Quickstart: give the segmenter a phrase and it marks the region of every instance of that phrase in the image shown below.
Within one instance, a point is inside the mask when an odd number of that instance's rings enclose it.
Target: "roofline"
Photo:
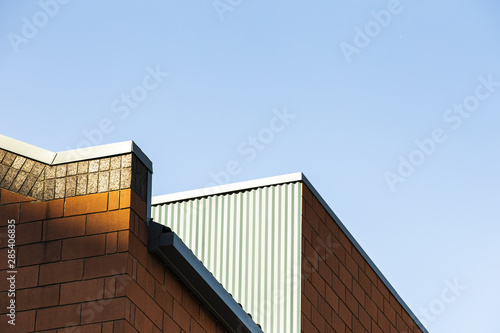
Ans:
[[[161,204],[204,197],[220,194],[241,191],[256,188],[301,181],[305,178],[302,172],[293,173],[279,176],[265,178],[242,182],[227,184],[199,189],[163,195],[155,196],[152,199],[152,205],[156,205]]]
[[[151,161],[135,143],[134,141],[127,141],[91,147],[58,152],[53,152],[0,134],[0,148],[49,165],[55,165],[75,162],[112,156],[130,153],[134,153],[148,169],[151,173],[153,169]]]
[[[168,228],[161,224],[151,221],[150,226],[148,245],[149,252],[155,253],[210,310],[214,315],[226,328],[230,332],[235,332],[262,333],[262,330],[215,278],[179,237]]]
[[[0,134],[0,148],[32,159],[46,164],[52,164],[56,156],[56,153],[38,147]]]
[[[187,200],[221,194],[224,194],[262,187],[277,185],[294,182],[302,182],[310,189],[313,194],[320,202],[347,237],[368,263],[385,285],[419,327],[423,333],[428,333],[428,331],[396,291],[390,283],[367,254],[326,202],[312,184],[302,172],[279,176],[223,185],[176,193],[164,195],[156,196],[152,198],[152,205],[156,205]]]

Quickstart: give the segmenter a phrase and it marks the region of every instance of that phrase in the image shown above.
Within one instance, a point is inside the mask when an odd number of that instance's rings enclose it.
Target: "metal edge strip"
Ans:
[[[38,147],[3,135],[0,134],[0,148],[23,156],[46,164],[52,164],[56,157],[56,153]]]
[[[303,180],[303,174],[300,172],[296,173],[288,174],[285,175],[265,178],[254,180],[222,185],[187,191],[152,197],[152,205],[167,203],[215,195],[225,193],[235,192],[245,190],[262,187],[275,185],[299,181]]]

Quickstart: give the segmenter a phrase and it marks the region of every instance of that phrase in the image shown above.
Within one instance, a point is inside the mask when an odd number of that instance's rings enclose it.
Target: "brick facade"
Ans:
[[[51,165],[0,149],[0,332],[204,332],[209,333],[226,332],[222,326],[180,279],[155,255],[148,252],[149,231],[147,226],[150,176],[150,161],[132,152],[80,161]],[[301,331],[307,333],[321,332],[354,333],[374,332],[379,333],[423,333],[407,311],[403,301],[387,287],[386,282],[359,247],[334,220],[333,214],[307,182],[302,182],[302,210],[301,289],[300,312]],[[9,283],[7,279],[9,270],[16,270],[16,326],[8,325]],[[16,265],[14,269],[8,267],[8,240],[9,220],[15,220]]]
[[[304,183],[303,189],[302,260],[303,265],[302,272],[302,332],[310,333],[317,332],[334,332],[341,333],[348,332],[361,333],[365,332],[388,333],[421,333],[420,329],[344,233],[334,221],[330,215],[320,202]]]
[[[0,332],[205,332],[224,332],[222,328],[208,311],[158,258],[147,251],[148,239],[146,193],[147,180],[146,167],[132,154],[55,166],[49,166],[9,152],[0,151],[0,281]],[[7,279],[7,222],[15,218],[16,234],[16,327],[7,324],[8,286]]]

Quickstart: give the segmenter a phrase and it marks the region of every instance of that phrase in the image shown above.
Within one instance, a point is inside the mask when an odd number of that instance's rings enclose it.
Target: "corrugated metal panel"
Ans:
[[[301,209],[302,183],[296,182],[258,188],[237,192],[156,205],[152,209],[153,220],[171,227],[224,287],[262,327],[264,332],[300,332],[301,270]]]

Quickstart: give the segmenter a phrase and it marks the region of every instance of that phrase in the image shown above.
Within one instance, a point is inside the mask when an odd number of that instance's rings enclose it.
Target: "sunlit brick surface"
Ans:
[[[352,332],[356,333],[371,332],[389,333],[393,332],[406,333],[416,333],[421,331],[343,232],[309,189],[304,185],[303,196],[302,276],[302,332],[308,333],[315,332]]]

